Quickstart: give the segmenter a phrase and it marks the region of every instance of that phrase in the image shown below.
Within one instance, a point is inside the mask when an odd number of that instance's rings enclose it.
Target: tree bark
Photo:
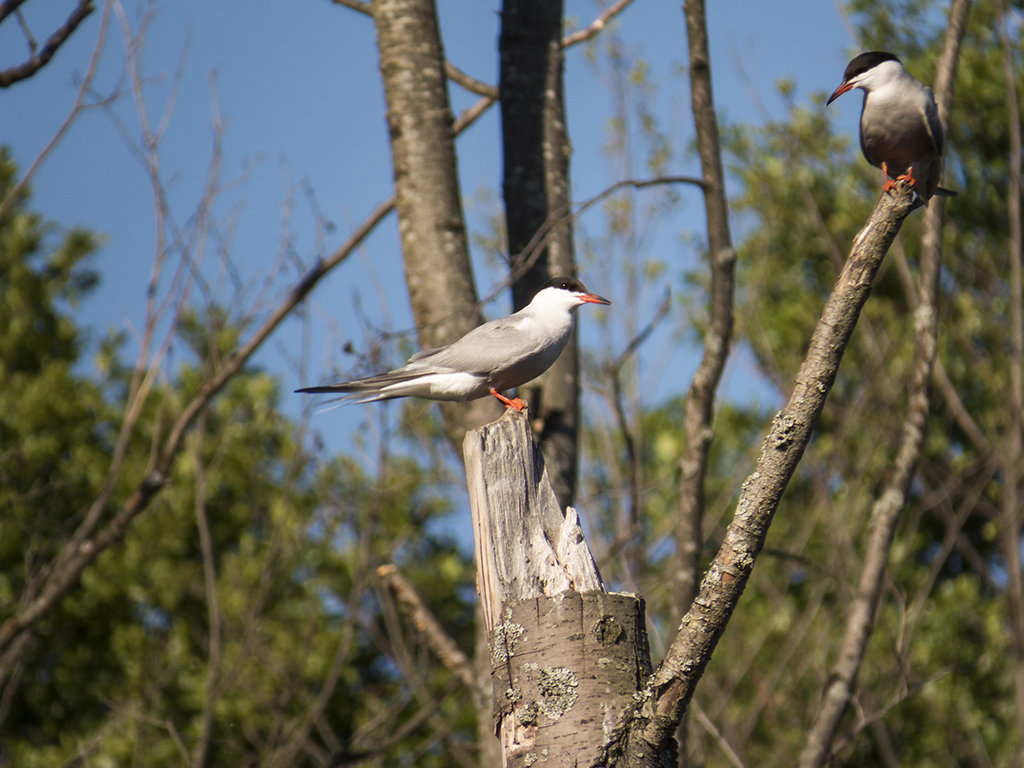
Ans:
[[[522,309],[550,276],[575,274],[569,192],[569,147],[563,96],[562,0],[506,0],[503,5],[500,47],[500,94],[502,121],[504,171],[503,190],[509,251],[511,258],[513,305]],[[525,397],[540,420],[539,439],[553,488],[562,506],[572,505],[576,484],[579,417],[579,356],[575,331],[563,354],[541,379],[525,388]],[[551,225],[539,242],[536,237],[545,225]]]
[[[500,420],[466,434],[465,459],[474,533],[478,591],[490,642],[495,724],[507,766],[528,766],[537,762],[557,766],[593,765],[602,759],[605,728],[630,704],[651,670],[642,599],[633,594],[607,594],[585,540],[574,509],[561,510],[547,479],[542,457],[536,446],[527,413],[510,410]]]
[[[473,281],[458,183],[452,116],[448,98],[444,56],[433,0],[378,0],[373,7],[391,147],[397,214],[405,277],[420,347],[427,348],[451,343],[482,322]],[[492,419],[499,412],[496,403],[488,398],[465,404],[441,403],[444,431],[457,451],[467,429]]]

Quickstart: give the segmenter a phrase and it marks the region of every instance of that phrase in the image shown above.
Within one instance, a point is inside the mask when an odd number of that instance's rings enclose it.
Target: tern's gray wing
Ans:
[[[423,360],[437,354],[446,349],[450,345],[443,345],[441,346],[435,347],[422,350],[414,354],[408,359],[408,363],[411,363]]]
[[[432,368],[439,368],[479,374],[488,374],[501,369],[529,354],[537,342],[533,334],[528,332],[529,321],[513,315],[488,322],[475,328],[453,344],[427,352],[422,352],[410,359],[410,364]]]
[[[925,112],[926,124],[927,130],[937,157],[941,157],[944,153],[944,135],[936,103],[931,89],[926,86],[925,89],[928,97],[926,101]]]

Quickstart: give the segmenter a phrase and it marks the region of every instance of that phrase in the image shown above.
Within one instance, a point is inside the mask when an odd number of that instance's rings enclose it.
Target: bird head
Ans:
[[[860,54],[851,61],[846,68],[841,84],[835,89],[827,101],[826,106],[843,94],[855,88],[860,88],[868,92],[878,88],[899,77],[903,70],[903,66],[899,58],[890,52],[880,51],[868,51]]]
[[[565,276],[557,276],[547,281],[537,293],[531,303],[543,303],[562,304],[574,307],[587,303],[610,305],[610,301],[598,295],[589,292],[580,280]]]

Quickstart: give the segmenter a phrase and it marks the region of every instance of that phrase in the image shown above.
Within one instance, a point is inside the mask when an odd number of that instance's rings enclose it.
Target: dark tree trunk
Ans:
[[[500,88],[504,159],[504,195],[509,251],[512,258],[513,302],[517,309],[525,306],[548,278],[555,275],[575,275],[571,224],[567,215],[569,208],[569,148],[563,100],[562,2],[558,0],[507,0],[503,6],[500,45]],[[579,371],[578,345],[575,334],[563,354],[538,384],[526,388],[525,396],[540,421],[539,439],[555,492],[562,506],[573,503],[577,466]]]

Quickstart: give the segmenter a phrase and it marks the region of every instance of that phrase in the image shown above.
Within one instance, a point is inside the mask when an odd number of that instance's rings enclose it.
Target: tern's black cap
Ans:
[[[552,287],[575,292],[587,292],[587,290],[581,281],[571,277],[565,276],[557,276],[548,280],[542,287],[542,289]]]
[[[893,53],[884,51],[868,51],[860,54],[850,61],[844,73],[843,80],[845,82],[871,69],[884,61],[895,61],[902,64],[901,60]]]

